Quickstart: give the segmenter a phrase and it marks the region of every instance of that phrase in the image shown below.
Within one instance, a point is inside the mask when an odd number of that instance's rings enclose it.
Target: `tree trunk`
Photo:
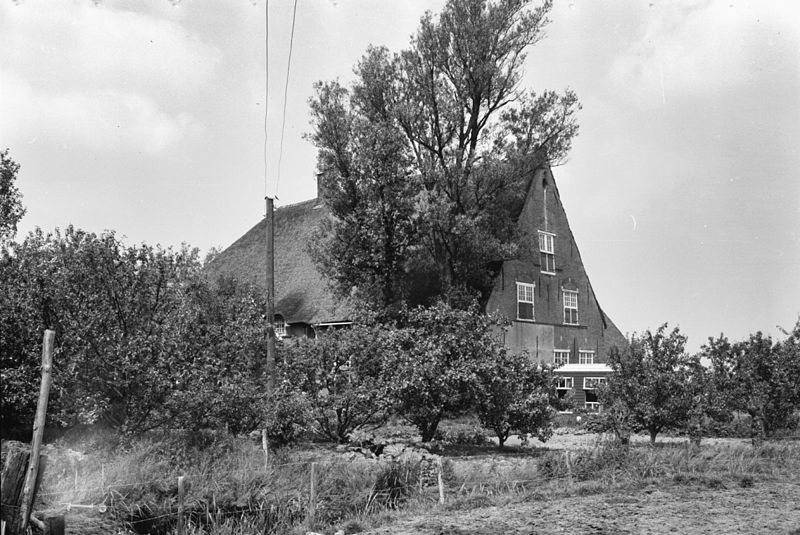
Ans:
[[[658,430],[654,428],[650,428],[649,430],[650,440],[650,444],[653,445],[655,444],[658,431]]]
[[[751,415],[751,436],[752,446],[755,448],[759,448],[763,445],[765,433],[764,420],[761,414],[754,411]]]

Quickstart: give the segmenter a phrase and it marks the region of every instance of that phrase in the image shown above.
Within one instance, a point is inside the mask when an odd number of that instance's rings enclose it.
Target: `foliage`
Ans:
[[[555,387],[555,376],[552,368],[536,366],[527,354],[512,354],[507,352],[505,348],[497,348],[491,359],[484,359],[478,374],[479,392],[476,398],[476,410],[482,424],[496,433],[501,450],[511,432],[515,431],[522,435],[532,434],[544,442],[553,434],[552,422],[560,402]]]
[[[17,224],[24,215],[26,211],[22,204],[22,196],[19,190],[14,183],[21,166],[9,157],[9,148],[0,152],[0,245],[4,245],[16,235],[17,228]]]
[[[56,423],[101,423],[121,431],[135,433],[170,423],[199,426],[229,424],[238,429],[250,426],[247,414],[252,405],[241,394],[252,390],[248,384],[264,336],[255,320],[263,315],[263,306],[243,288],[214,288],[202,278],[196,251],[185,247],[177,251],[148,246],[125,246],[112,231],[98,235],[71,228],[47,234],[38,229],[3,253],[0,270],[6,289],[0,297],[3,425],[28,420],[35,405],[41,333],[45,328],[55,329],[54,381],[50,399]],[[228,403],[233,399],[241,403],[234,412]]]
[[[366,282],[365,298],[383,307],[402,299],[426,305],[425,297],[446,297],[461,289],[486,299],[498,262],[515,254],[518,248],[515,221],[527,191],[531,173],[540,166],[563,161],[578,130],[574,115],[580,107],[574,92],[527,94],[519,86],[526,50],[541,39],[552,4],[549,0],[531,10],[523,0],[450,0],[437,18],[426,12],[408,48],[394,55],[384,48],[370,48],[355,69],[356,78],[350,90],[335,82],[318,83],[311,104],[313,133],[309,137],[318,148],[318,163],[323,197],[337,219],[318,235],[316,261],[344,294]]]
[[[608,358],[612,371],[605,384],[598,391],[599,399],[604,406],[612,407],[619,404],[615,410],[616,424],[622,432],[629,426],[635,431],[648,430],[652,444],[658,433],[667,428],[683,426],[687,419],[691,401],[687,389],[687,369],[691,360],[684,350],[686,338],[677,327],[668,333],[666,323],[653,333],[648,330],[641,336],[633,336],[628,346],[621,351],[613,347]]]
[[[311,419],[311,408],[306,394],[297,390],[289,381],[283,380],[265,402],[264,414],[265,426],[268,439],[271,445],[280,447],[291,445],[297,442],[309,431]]]
[[[760,445],[764,438],[793,421],[792,417],[800,404],[800,389],[797,378],[800,373],[800,320],[784,341],[773,343],[771,338],[758,332],[742,342],[730,343],[724,335],[710,341],[703,349],[704,355],[711,360],[714,380],[718,391],[725,394],[729,409],[746,412],[751,418],[751,436],[754,447]]]
[[[380,368],[383,335],[381,327],[357,325],[349,329],[335,330],[323,333],[313,340],[305,340],[282,349],[285,379],[298,392],[304,392],[309,405],[310,415],[320,432],[332,440],[344,443],[348,441],[350,433],[366,426],[380,424],[385,420],[388,408],[384,389],[381,385]]]
[[[403,310],[402,326],[387,333],[383,366],[384,383],[388,385],[390,398],[394,403],[395,411],[418,429],[424,442],[434,438],[438,424],[445,415],[457,415],[470,408],[480,392],[478,374],[487,359],[493,359],[499,343],[493,331],[498,322],[480,313],[475,302],[468,310],[455,309],[442,301],[430,307],[420,307]]]

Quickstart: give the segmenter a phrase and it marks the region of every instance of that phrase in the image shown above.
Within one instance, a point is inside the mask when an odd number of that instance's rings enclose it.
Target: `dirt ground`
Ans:
[[[797,480],[790,482],[756,482],[753,487],[709,489],[705,487],[669,485],[659,489],[654,486],[632,491],[568,497],[456,511],[440,510],[410,517],[399,516],[393,523],[369,532],[370,535],[439,535],[564,534],[664,534],[668,533],[691,534],[785,534],[800,533],[800,473]]]
[[[596,433],[580,432],[567,428],[559,428],[547,442],[542,442],[535,438],[529,439],[528,447],[545,448],[559,450],[591,449],[604,438]],[[718,445],[749,444],[751,440],[740,438],[704,438],[702,442],[705,445]],[[687,443],[687,437],[673,437],[662,434],[657,436],[656,444],[679,443]],[[649,442],[649,436],[642,434],[633,434],[630,439],[633,444]],[[506,442],[506,446],[513,447],[520,445],[519,436],[513,435]]]

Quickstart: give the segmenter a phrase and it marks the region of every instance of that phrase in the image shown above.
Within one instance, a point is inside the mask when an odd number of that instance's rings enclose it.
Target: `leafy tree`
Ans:
[[[552,421],[561,403],[555,388],[555,376],[551,368],[538,366],[532,362],[527,354],[510,354],[503,348],[497,348],[491,358],[485,359],[478,373],[479,391],[475,401],[478,416],[482,424],[496,433],[500,450],[513,430],[524,435],[533,434],[544,442],[553,434]]]
[[[314,132],[310,137],[319,149],[318,160],[323,196],[337,218],[316,257],[324,272],[331,274],[341,292],[358,286],[365,271],[369,282],[383,287],[383,303],[401,296],[393,288],[405,288],[410,297],[437,294],[448,299],[462,289],[486,299],[498,262],[517,253],[515,222],[533,171],[541,165],[563,161],[578,130],[574,115],[580,107],[573,92],[528,94],[519,85],[526,49],[540,40],[552,5],[549,0],[531,10],[523,0],[450,0],[437,18],[427,12],[407,49],[393,55],[383,48],[370,48],[356,69],[356,80],[349,91],[336,82],[317,84],[317,94],[311,101]]]
[[[124,432],[136,433],[156,427],[179,423],[222,422],[227,416],[231,426],[247,427],[244,409],[233,415],[224,413],[231,399],[242,400],[242,392],[252,392],[244,379],[250,376],[264,336],[255,323],[264,315],[264,307],[242,289],[229,294],[210,288],[202,278],[196,251],[186,248],[176,251],[145,246],[125,246],[111,231],[97,235],[72,228],[47,234],[38,229],[2,256],[0,272],[6,288],[0,297],[0,356],[2,363],[3,424],[28,420],[35,406],[41,333],[47,327],[57,331],[52,398],[53,413],[60,423],[99,423]]]
[[[382,353],[382,328],[362,325],[351,328],[324,333],[313,340],[305,340],[282,349],[286,381],[294,386],[296,392],[301,392],[307,400],[310,416],[324,435],[341,443],[347,442],[351,433],[366,426],[380,424],[385,420],[387,409],[386,396],[380,380],[380,357]]]
[[[726,394],[718,389],[710,370],[703,365],[699,355],[691,358],[688,365],[686,388],[689,402],[688,421],[688,434],[692,443],[698,448],[702,439],[705,420],[710,419],[718,421],[728,421],[733,417],[726,401]]]
[[[8,240],[13,239],[16,234],[17,228],[17,224],[24,215],[26,211],[22,204],[22,196],[15,184],[20,165],[9,157],[9,149],[5,149],[4,151],[0,151],[0,245],[4,245]]]
[[[744,341],[731,344],[724,335],[712,340],[703,348],[704,354],[711,360],[714,377],[718,391],[727,395],[726,399],[730,409],[746,412],[751,418],[751,437],[753,446],[761,446],[765,437],[786,426],[792,421],[792,417],[800,404],[800,390],[797,379],[800,368],[800,320],[784,342],[773,343],[771,338],[758,332]]]
[[[401,327],[388,332],[383,363],[384,383],[389,386],[389,397],[394,403],[395,411],[418,429],[424,442],[432,440],[441,419],[446,415],[456,415],[472,407],[480,388],[478,374],[486,359],[492,358],[499,343],[493,330],[497,322],[480,313],[475,302],[468,310],[455,309],[442,301],[430,307],[418,307],[404,311]]]
[[[663,324],[654,333],[648,330],[641,336],[633,336],[628,347],[622,350],[613,347],[608,358],[612,371],[605,386],[598,391],[599,397],[604,406],[614,407],[618,418],[617,424],[622,424],[620,436],[625,436],[625,427],[630,426],[634,432],[644,430],[649,432],[651,443],[655,443],[656,435],[665,428],[682,427],[687,420],[690,401],[686,387],[687,370],[691,359],[684,351],[686,337],[676,328],[667,334],[667,325]]]
[[[416,182],[411,175],[410,161],[405,149],[400,132],[389,121],[381,120],[379,111],[370,109],[369,99],[360,95],[357,85],[355,96],[348,100],[348,92],[336,82],[316,84],[317,98],[310,103],[316,131],[310,138],[319,149],[320,178],[324,197],[335,219],[324,222],[314,235],[310,247],[312,257],[342,294],[349,295],[355,287],[364,301],[384,307],[391,307],[404,298],[403,289],[408,287],[405,266],[410,247],[414,242],[413,213]],[[366,58],[359,68],[363,77],[370,76],[370,62]],[[374,49],[373,54],[381,54],[380,49]]]

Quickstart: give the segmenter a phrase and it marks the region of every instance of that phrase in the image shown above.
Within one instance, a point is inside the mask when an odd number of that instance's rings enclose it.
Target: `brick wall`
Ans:
[[[585,270],[554,180],[549,170],[538,170],[533,180],[518,222],[518,230],[522,245],[519,258],[504,262],[487,305],[487,312],[499,312],[513,321],[505,336],[506,345],[515,350],[525,349],[537,360],[551,363],[554,349],[570,350],[569,363],[579,363],[579,350],[595,351],[594,363],[606,362],[609,348],[625,344],[625,339],[616,327],[600,309]],[[517,320],[517,282],[534,284],[534,321]],[[538,241],[538,230],[555,234],[554,250],[555,262],[555,274],[542,273]],[[578,325],[564,325],[563,289],[577,291],[578,305]]]

